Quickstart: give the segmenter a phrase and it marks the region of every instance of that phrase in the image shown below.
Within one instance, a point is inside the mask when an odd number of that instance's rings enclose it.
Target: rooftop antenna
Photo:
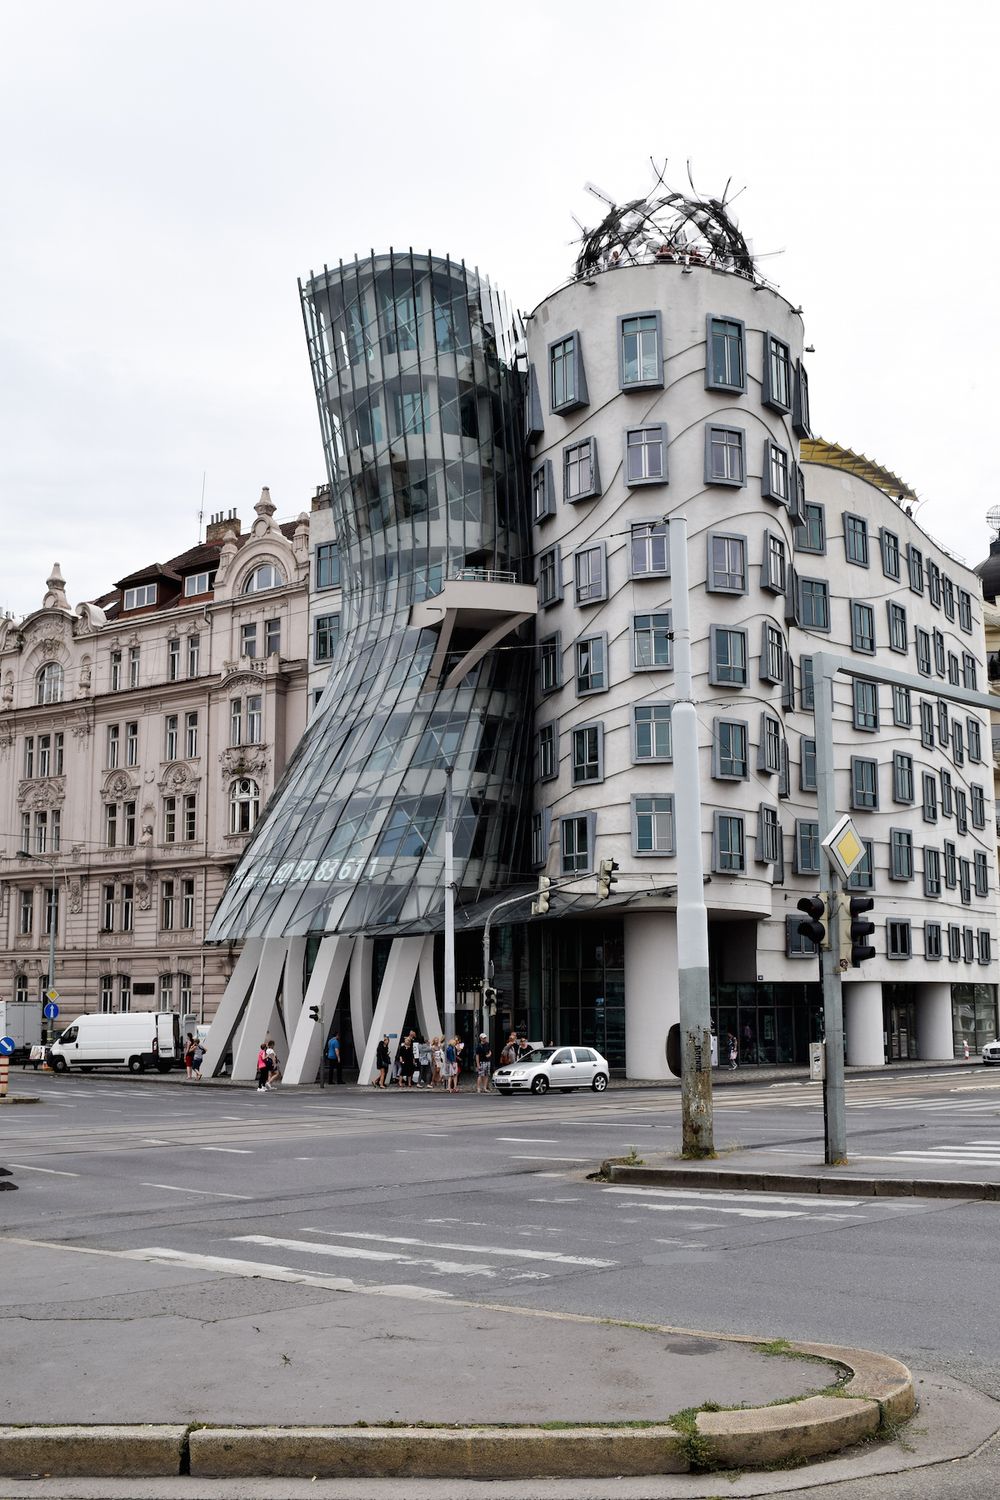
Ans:
[[[198,516],[198,544],[200,545],[202,541],[202,532],[204,512],[204,504],[206,481],[206,471],[203,471],[200,505]]]

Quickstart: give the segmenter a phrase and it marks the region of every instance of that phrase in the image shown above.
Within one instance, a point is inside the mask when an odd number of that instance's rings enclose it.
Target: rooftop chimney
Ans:
[[[241,531],[241,523],[236,508],[232,508],[228,513],[221,511],[211,514],[206,528],[205,539],[206,544],[221,544],[227,530],[233,530],[238,536]]]

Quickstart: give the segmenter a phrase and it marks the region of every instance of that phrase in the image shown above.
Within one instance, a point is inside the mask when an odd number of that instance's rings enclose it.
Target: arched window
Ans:
[[[273,563],[262,563],[251,572],[244,583],[243,588],[243,594],[251,594],[272,589],[283,585],[285,581],[279,569]]]
[[[258,817],[260,808],[260,794],[258,784],[250,778],[240,778],[232,782],[230,790],[230,834],[242,834],[250,832],[254,827]]]
[[[57,662],[47,662],[36,672],[36,704],[53,704],[61,702],[63,698],[64,674],[62,666]]]

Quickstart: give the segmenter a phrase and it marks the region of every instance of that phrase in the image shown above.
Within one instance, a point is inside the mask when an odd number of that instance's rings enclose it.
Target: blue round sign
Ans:
[[[52,1020],[56,1019],[59,1014],[59,1006],[52,1002],[47,1002],[43,1008],[43,1015],[45,1019]]]
[[[7,1056],[12,1055],[15,1050],[16,1044],[13,1038],[6,1036],[0,1039],[0,1056]]]

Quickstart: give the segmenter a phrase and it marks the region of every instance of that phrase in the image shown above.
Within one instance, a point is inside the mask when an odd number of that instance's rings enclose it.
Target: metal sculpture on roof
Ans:
[[[656,180],[648,195],[619,204],[592,183],[586,186],[609,210],[601,222],[592,230],[580,225],[581,237],[574,275],[578,280],[615,267],[659,261],[708,266],[734,272],[756,281],[761,280],[748,244],[731,213],[728,180],[721,197],[702,197],[695,189],[688,164],[690,195],[671,190],[664,180],[666,161],[661,169],[652,163]]]

